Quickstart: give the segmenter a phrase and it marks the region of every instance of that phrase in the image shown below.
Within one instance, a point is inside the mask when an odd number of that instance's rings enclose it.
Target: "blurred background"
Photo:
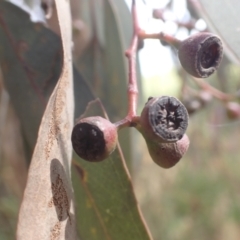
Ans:
[[[148,224],[155,239],[181,240],[186,239],[213,239],[218,240],[229,239],[236,240],[240,238],[240,203],[240,195],[238,189],[240,172],[237,171],[240,160],[239,149],[240,133],[239,129],[240,125],[239,117],[233,117],[226,102],[213,96],[206,88],[200,87],[182,71],[175,50],[161,44],[156,40],[146,40],[144,47],[140,52],[139,57],[141,69],[143,76],[143,95],[146,100],[148,96],[169,95],[180,97],[190,112],[190,123],[187,133],[190,139],[190,146],[188,151],[181,161],[173,168],[166,170],[157,167],[151,160],[147,152],[137,155],[133,176],[136,193]],[[147,20],[143,24],[148,31],[157,32],[161,30],[166,31],[182,39],[197,31],[205,30],[216,31],[217,28],[208,28],[207,21],[201,13],[196,17],[191,6],[191,1],[150,1],[145,1],[150,10]],[[240,84],[240,65],[225,55],[224,59],[217,74],[204,81],[225,93],[237,96]],[[151,9],[161,9],[162,19],[152,19]],[[194,20],[195,28],[189,29],[183,25]],[[142,137],[139,141],[139,149],[147,149]],[[201,93],[207,98],[205,104],[200,103]],[[233,102],[239,103],[239,97]],[[216,24],[223,25],[219,20]],[[213,18],[209,22],[214,23]],[[176,22],[185,24],[180,25]],[[144,5],[142,8],[144,13]]]
[[[226,51],[218,72],[206,80],[194,79],[182,69],[175,50],[164,42],[157,40],[145,40],[143,45],[139,52],[139,62],[138,67],[140,94],[139,105],[139,114],[149,96],[171,95],[181,99],[189,111],[190,123],[187,132],[191,143],[188,151],[178,164],[170,169],[161,169],[151,160],[144,140],[140,134],[133,129],[125,130],[119,140],[124,144],[123,149],[131,175],[136,196],[148,226],[155,240],[196,240],[200,239],[223,240],[240,240],[240,194],[239,190],[240,176],[240,108],[239,101],[240,95],[239,40],[240,22],[235,9],[240,9],[238,1],[230,0],[227,5],[223,0],[213,3],[202,0],[196,1],[175,0],[171,1],[138,0],[138,6],[141,26],[148,32],[158,32],[162,30],[182,39],[198,31],[211,31],[219,35],[223,39]],[[114,86],[118,89],[123,99],[126,89],[126,66],[121,66],[124,72],[120,74],[124,83],[119,89],[118,77],[107,83],[102,80],[109,75],[101,72],[97,77],[92,74],[91,69],[102,70],[97,61],[93,67],[85,70],[89,59],[89,50],[96,48],[95,55],[96,59],[101,59],[101,53],[111,55],[115,61],[109,61],[107,67],[112,66],[120,69],[120,60],[124,59],[124,51],[130,43],[131,31],[130,0],[122,1],[90,1],[93,5],[84,0],[78,1],[72,0],[72,6],[74,47],[73,52],[76,69],[81,73],[84,79],[90,79],[87,83],[97,97],[101,98],[106,107],[111,119],[116,120],[124,116],[126,103],[115,99]],[[0,229],[0,239],[14,239],[18,212],[27,178],[27,167],[29,163],[29,156],[22,130],[22,123],[12,106],[9,96],[1,79],[0,90]],[[59,33],[53,1],[42,1],[40,6],[38,1],[11,1],[17,3],[28,11],[36,14],[35,22],[41,21],[48,28],[57,34]],[[104,35],[104,28],[110,28],[112,14],[116,17],[119,29],[119,36],[114,34]],[[105,2],[109,2],[110,14],[101,11],[104,7]],[[120,35],[120,42],[121,48],[116,49],[112,42],[117,43]],[[42,7],[48,17],[45,21],[41,11],[37,11]],[[98,23],[107,16],[106,25]],[[130,140],[124,145],[128,135]],[[111,105],[107,104],[111,98]]]

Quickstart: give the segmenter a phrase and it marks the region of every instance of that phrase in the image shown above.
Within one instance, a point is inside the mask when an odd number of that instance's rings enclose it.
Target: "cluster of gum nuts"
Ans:
[[[185,133],[188,126],[188,113],[185,107],[177,98],[168,96],[162,96],[160,97],[153,97],[149,98],[142,111],[134,127],[141,133],[145,140],[151,157],[155,163],[164,168],[169,168],[173,166],[180,160],[187,150],[189,145],[189,141],[188,137]],[[73,129],[71,138],[73,148],[78,155],[83,159],[90,162],[99,162],[107,158],[115,150],[117,142],[119,129],[116,124],[112,123],[108,120],[99,116],[94,116],[81,119],[77,122]],[[178,48],[178,55],[181,64],[186,71],[193,76],[199,78],[205,78],[211,75],[218,67],[221,61],[223,52],[222,43],[219,37],[208,32],[204,32],[193,35],[182,41]]]

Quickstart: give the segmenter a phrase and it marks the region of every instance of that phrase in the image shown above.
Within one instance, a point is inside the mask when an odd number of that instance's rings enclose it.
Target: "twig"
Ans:
[[[162,40],[173,46],[178,49],[178,48],[182,41],[178,39],[171,35],[169,35],[163,32],[155,33],[146,33],[145,31],[141,30],[139,30],[138,35],[139,38],[144,39],[157,39]]]
[[[132,7],[133,29],[133,35],[131,44],[129,48],[125,53],[125,55],[128,59],[129,76],[128,77],[128,113],[126,117],[115,124],[119,129],[128,126],[133,126],[137,124],[139,118],[136,114],[137,105],[138,93],[137,79],[136,72],[136,58],[138,42],[139,24],[137,15],[136,2],[137,1],[133,0],[132,3]]]
[[[228,101],[229,101],[235,98],[235,96],[228,94],[224,93],[210,85],[205,81],[204,81],[201,79],[196,78],[192,77],[192,78],[198,86],[199,86],[204,90],[205,90],[212,94],[211,95],[220,100],[225,102]]]

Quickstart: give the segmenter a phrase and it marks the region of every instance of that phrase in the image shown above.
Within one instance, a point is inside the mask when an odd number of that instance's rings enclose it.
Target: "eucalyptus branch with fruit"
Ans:
[[[191,75],[198,78],[205,78],[214,73],[219,66],[223,55],[223,48],[221,39],[217,36],[207,32],[203,32],[193,35],[182,41],[174,37],[163,32],[148,34],[140,28],[138,21],[136,1],[132,0],[133,35],[131,44],[125,55],[128,59],[129,72],[128,87],[128,112],[125,118],[115,123],[111,123],[110,121],[99,116],[84,118],[79,120],[72,132],[72,144],[75,151],[81,158],[91,162],[98,162],[107,158],[114,150],[116,146],[118,137],[118,131],[127,127],[134,127],[142,134],[145,139],[150,155],[155,163],[164,168],[169,168],[173,166],[180,160],[187,150],[189,146],[189,140],[186,132],[188,125],[188,113],[185,107],[177,98],[169,96],[150,97],[144,107],[140,116],[136,114],[138,91],[136,69],[136,58],[139,41],[146,39],[157,39],[162,40],[175,47],[178,51],[179,59],[183,68]]]

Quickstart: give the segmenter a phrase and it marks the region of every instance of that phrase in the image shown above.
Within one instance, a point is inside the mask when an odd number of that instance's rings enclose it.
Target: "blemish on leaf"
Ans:
[[[52,116],[49,123],[49,131],[47,141],[45,147],[45,151],[46,159],[48,159],[50,155],[50,154],[54,141],[58,139],[58,136],[60,133],[63,134],[66,132],[66,128],[62,127],[61,128],[62,120],[61,115],[64,108],[65,108],[66,98],[66,94],[65,90],[67,89],[67,83],[63,81],[60,81],[58,86],[53,104],[53,109],[51,114]],[[65,73],[64,75],[65,75],[69,73]],[[61,77],[64,78],[64,76]]]
[[[53,198],[49,201],[48,206],[49,207],[51,208],[53,205]]]
[[[67,218],[65,217],[70,217],[69,212],[69,203],[67,193],[63,184],[63,182],[60,176],[60,174],[58,174],[55,183],[52,183],[52,188],[53,196],[52,200],[54,205],[56,208],[59,221],[62,221]]]
[[[51,240],[55,240],[59,239],[59,238],[61,231],[61,222],[57,222],[51,230],[50,233],[50,238]]]
[[[56,140],[56,136],[59,131],[59,129],[55,121],[54,122],[54,118],[52,117],[49,124],[50,127],[47,140],[45,147],[45,151],[46,159],[48,159],[50,154],[51,149],[54,141],[55,138]]]

